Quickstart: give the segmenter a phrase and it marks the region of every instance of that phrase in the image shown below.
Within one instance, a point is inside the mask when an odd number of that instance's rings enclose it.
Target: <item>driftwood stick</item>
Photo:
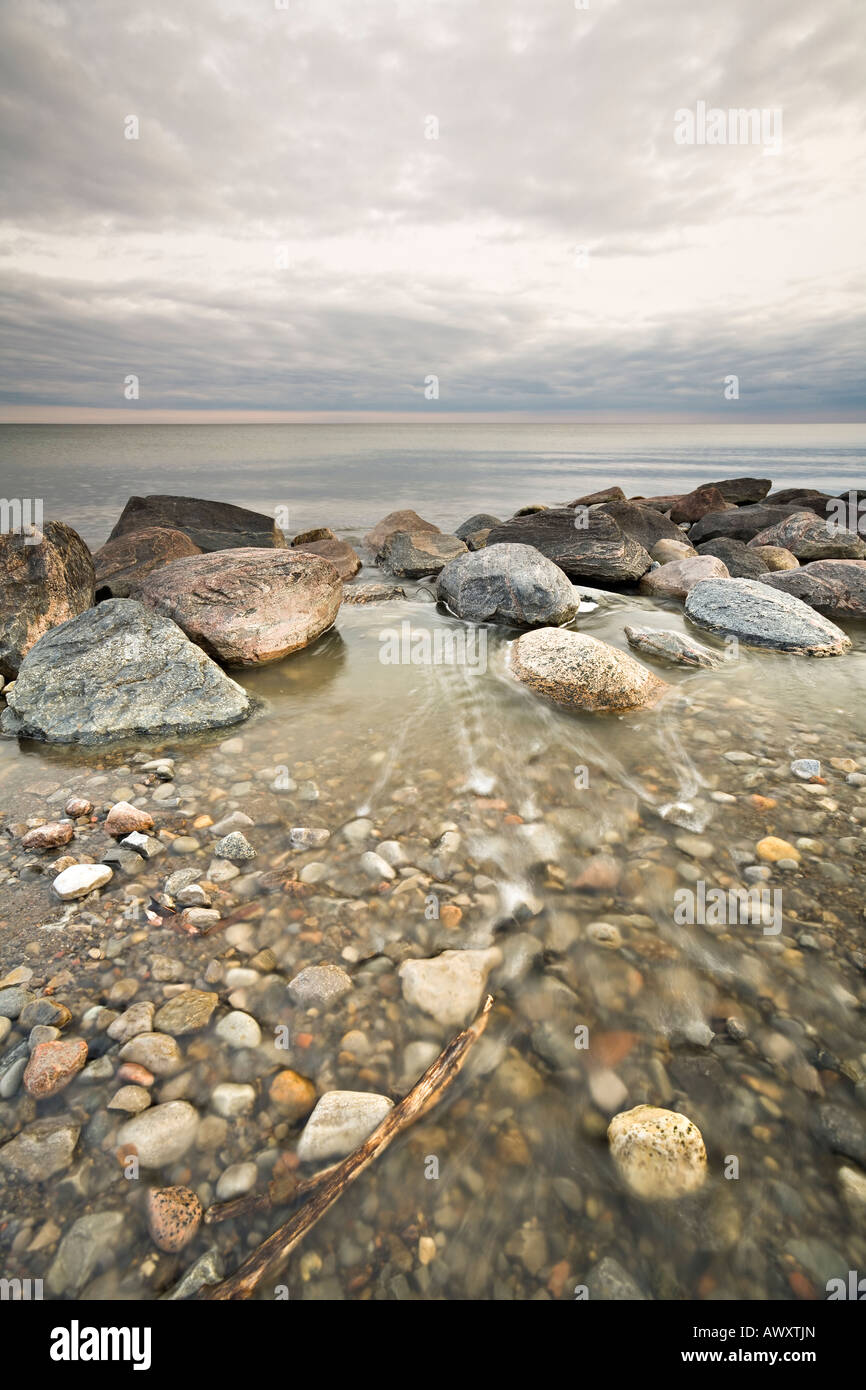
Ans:
[[[333,1174],[339,1164],[334,1164],[303,1180],[299,1180],[293,1173],[283,1174],[271,1180],[265,1192],[248,1194],[229,1201],[213,1204],[205,1213],[204,1220],[207,1225],[292,1204],[308,1196]]]
[[[287,1222],[272,1233],[241,1265],[235,1273],[218,1284],[206,1286],[198,1294],[204,1300],[242,1300],[248,1298],[263,1279],[279,1269],[293,1250],[350,1185],[391,1143],[397,1136],[436,1105],[444,1091],[460,1072],[472,1047],[485,1031],[493,1003],[492,996],[488,995],[481,1010],[472,1023],[452,1040],[405,1097],[391,1109],[378,1127],[359,1148],[332,1169],[330,1176],[313,1196]]]

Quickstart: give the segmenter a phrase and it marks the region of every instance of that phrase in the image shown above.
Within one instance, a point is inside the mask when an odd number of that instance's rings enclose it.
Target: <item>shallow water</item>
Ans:
[[[654,1299],[823,1297],[827,1278],[866,1266],[863,1206],[847,1194],[840,1169],[857,1169],[850,1135],[839,1145],[821,1108],[832,1103],[863,1142],[866,1083],[863,874],[866,857],[866,790],[830,761],[850,759],[866,774],[866,630],[851,623],[852,654],[816,661],[743,649],[716,672],[654,667],[673,687],[657,709],[619,717],[574,715],[541,701],[510,679],[505,661],[512,631],[489,628],[476,665],[388,663],[392,634],[466,633],[422,585],[407,585],[408,601],[341,609],[335,629],[293,658],[240,677],[261,705],[248,724],[207,737],[87,753],[0,743],[0,786],[7,824],[57,813],[71,790],[106,804],[137,788],[158,823],[194,836],[200,848],[161,855],[67,914],[50,895],[51,873],[20,878],[26,858],[9,840],[0,859],[0,972],[27,961],[41,980],[68,968],[72,978],[56,990],[97,1052],[103,1045],[77,1021],[94,1001],[122,1010],[133,998],[163,1002],[167,973],[154,954],[177,961],[176,977],[254,1015],[263,1030],[260,1048],[232,1051],[210,1028],[181,1038],[183,1070],[154,1088],[160,1099],[187,1098],[205,1117],[219,1082],[252,1082],[256,1103],[158,1175],[193,1187],[207,1207],[227,1166],[252,1160],[261,1192],[282,1151],[292,1152],[303,1123],[287,1124],[268,1098],[275,1069],[290,1067],[325,1089],[364,1089],[401,1097],[424,1067],[422,1041],[434,1054],[454,1032],[405,1002],[396,968],[405,957],[497,944],[505,958],[487,982],[497,1002],[488,1032],[444,1102],[386,1153],[318,1226],[263,1298],[569,1298],[601,1258],[611,1256]],[[118,1083],[78,1078],[37,1112],[78,1114],[83,1126],[75,1163],[42,1191],[27,1183],[0,1185],[0,1232],[9,1270],[48,1277],[61,1235],[85,1212],[123,1210],[124,1233],[81,1288],[84,1298],[162,1296],[202,1252],[216,1245],[229,1273],[277,1222],[274,1212],[205,1227],[179,1256],[157,1253],[144,1228],[144,1182],[126,1182],[113,1156],[120,1114],[105,1108]],[[703,1191],[670,1207],[629,1197],[613,1167],[604,1133],[611,1114],[644,1101],[684,1111],[701,1129],[710,1159]],[[212,836],[187,826],[202,812],[214,818],[243,809],[258,858],[212,895],[223,915],[250,903],[259,914],[204,939],[147,924],[143,909],[175,867],[196,866],[207,879]],[[678,925],[676,892],[758,884],[782,910],[778,933],[769,921]],[[680,606],[614,594],[584,605],[575,626],[622,647],[629,621],[686,630]],[[284,986],[305,965],[339,963],[353,979],[351,992],[321,1014],[292,1005]],[[177,807],[162,811],[135,765],[160,753],[174,755]],[[358,860],[380,840],[400,840],[407,863],[393,883],[370,882]],[[797,845],[801,863],[752,878],[757,842],[770,833]],[[287,874],[318,862],[324,876],[296,891],[260,877],[276,864]],[[332,832],[322,850],[291,850],[288,829],[302,824]],[[819,758],[826,784],[805,784],[789,771],[792,759]],[[33,1110],[21,1093],[0,1108],[0,1126]],[[275,957],[249,977],[228,977],[266,947]],[[373,824],[358,845],[342,832],[360,816]],[[593,887],[577,882],[591,863],[599,875]],[[289,1028],[289,1050],[273,1045],[279,1027]]]

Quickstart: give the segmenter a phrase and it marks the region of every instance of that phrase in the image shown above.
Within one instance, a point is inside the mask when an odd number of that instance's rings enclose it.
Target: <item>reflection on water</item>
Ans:
[[[657,710],[619,717],[573,715],[537,699],[507,675],[508,631],[488,630],[485,669],[383,662],[382,634],[408,618],[414,628],[460,627],[422,592],[407,602],[342,609],[335,629],[306,652],[241,678],[261,704],[250,722],[225,735],[90,754],[2,744],[0,766],[6,824],[57,813],[70,789],[107,803],[143,784],[136,766],[160,752],[174,757],[173,805],[157,784],[140,793],[157,821],[194,841],[115,879],[108,894],[83,902],[58,932],[43,929],[64,914],[11,839],[1,863],[0,973],[28,962],[37,981],[63,975],[57,989],[94,1056],[117,1062],[116,1047],[86,1011],[96,1003],[120,1012],[136,999],[162,1004],[178,983],[218,992],[221,1005],[207,1029],[180,1037],[181,1069],[153,1086],[158,1100],[184,1099],[203,1117],[194,1146],[151,1178],[193,1186],[205,1206],[235,1190],[261,1190],[293,1153],[301,1127],[270,1095],[275,1072],[289,1067],[317,1086],[402,1095],[454,1030],[406,1003],[396,969],[405,958],[497,944],[503,960],[489,980],[497,1004],[489,1030],[448,1099],[381,1159],[308,1237],[282,1276],[291,1298],[569,1298],[603,1257],[611,1257],[653,1298],[823,1298],[826,1279],[866,1265],[863,1229],[866,1072],[863,881],[866,846],[866,639],[852,625],[853,655],[823,662],[746,651],[711,672],[657,668],[675,687]],[[10,1178],[0,1192],[7,1260],[35,1278],[53,1269],[60,1238],[82,1214],[124,1211],[123,1237],[111,1237],[79,1287],[86,1297],[159,1297],[208,1249],[231,1271],[277,1222],[277,1212],[204,1227],[180,1255],[159,1253],[145,1233],[144,1184],[125,1181],[113,1156],[121,1115],[107,1106],[118,1084],[108,1063],[102,1080],[81,1075],[37,1113],[75,1116],[82,1133],[74,1163],[45,1188]],[[702,1193],[670,1208],[630,1198],[615,1175],[604,1136],[610,1115],[643,1101],[685,1111],[703,1131],[711,1173]],[[176,867],[212,871],[207,815],[215,822],[237,808],[253,820],[244,830],[259,856],[210,892],[223,917],[246,905],[249,915],[206,939],[148,924],[142,909]],[[781,894],[782,920],[676,922],[676,893],[755,886]],[[578,615],[577,627],[625,648],[626,622],[685,629],[681,610],[612,594]],[[323,961],[345,969],[353,987],[334,1004],[311,1012],[291,1002],[285,981]],[[214,1027],[228,1006],[252,1014],[263,1031],[259,1047],[232,1048]],[[360,857],[385,841],[398,841],[397,878],[372,881]],[[0,1106],[6,1130],[36,1117],[37,1105],[19,1091]],[[215,1089],[227,1082],[253,1089],[237,1116],[214,1109]],[[292,850],[291,826],[325,827],[332,835],[323,848]],[[769,834],[792,844],[796,861],[759,859],[755,845]],[[799,781],[789,763],[804,756],[821,760],[823,783]],[[274,1047],[279,1026],[289,1026],[289,1050]]]

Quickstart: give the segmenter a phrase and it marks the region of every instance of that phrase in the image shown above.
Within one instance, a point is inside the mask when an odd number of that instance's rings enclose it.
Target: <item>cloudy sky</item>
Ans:
[[[866,7],[861,0],[587,0],[305,0],[3,0],[0,27],[3,195],[0,201],[0,419],[247,418],[247,411],[446,417],[459,413],[713,416],[735,409],[754,418],[863,419],[866,312],[864,166]],[[675,114],[699,107],[777,112],[783,143],[775,155],[759,144],[679,144]],[[725,377],[739,377],[739,401],[724,401]],[[124,383],[137,377],[139,398],[125,399]]]

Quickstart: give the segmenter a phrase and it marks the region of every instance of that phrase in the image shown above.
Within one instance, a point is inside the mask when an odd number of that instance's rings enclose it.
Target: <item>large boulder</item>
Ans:
[[[338,538],[330,528],[318,528],[295,536],[291,543],[291,547],[307,554],[317,555],[329,561],[336,569],[342,581],[350,579],[360,570],[362,563],[360,558],[349,543]]]
[[[762,577],[763,582],[785,593],[793,595],[832,620],[855,618],[866,619],[866,560],[820,560],[793,570],[771,572]]]
[[[747,555],[757,557],[764,563],[768,571],[789,571],[799,568],[799,562],[795,556],[785,548],[776,546],[745,547]],[[748,575],[743,577],[754,577]]]
[[[422,532],[434,534],[439,532],[440,528],[420,517],[414,510],[406,509],[392,512],[379,521],[364,537],[364,544],[378,556],[388,537],[397,532],[417,533]]]
[[[131,599],[111,599],[57,627],[42,637],[26,656],[2,717],[3,732],[48,742],[91,744],[121,736],[185,733],[234,724],[248,716],[252,709],[245,691],[230,678],[172,622]]]
[[[641,591],[651,597],[683,599],[697,583],[710,578],[728,578],[728,570],[722,561],[713,556],[698,555],[668,563],[643,575],[639,585]]]
[[[770,567],[760,551],[750,549],[744,541],[720,537],[699,544],[698,550],[701,556],[715,557],[723,563],[731,577],[749,579],[759,579]]]
[[[81,537],[63,522],[48,521],[42,531],[31,534],[0,533],[0,674],[5,682],[15,677],[25,656],[46,632],[91,607],[94,600],[94,567],[90,552]]]
[[[761,531],[782,521],[798,508],[787,506],[771,506],[764,504],[756,504],[735,507],[723,511],[707,513],[689,529],[689,539],[697,548],[701,542],[720,537],[749,541]]]
[[[573,511],[567,508],[553,508],[526,516],[514,518],[491,530],[487,539],[488,547],[503,543],[515,543],[533,546],[550,559],[571,578],[616,583],[633,583],[650,567],[651,561],[646,550],[622,530],[615,520],[599,506],[583,511]]]
[[[826,559],[844,559],[861,560],[866,559],[866,543],[856,533],[836,525],[832,522],[819,518],[812,510],[801,510],[760,532],[751,540],[750,547],[775,546],[787,549],[801,562]]]
[[[804,510],[811,510],[823,518],[826,514],[827,503],[833,500],[831,495],[814,489],[799,488],[794,487],[774,491],[767,495],[766,502],[770,505],[794,505]]]
[[[615,501],[601,504],[597,510],[613,519],[619,526],[623,532],[649,553],[661,539],[677,540],[682,541],[686,538],[682,530],[658,510],[633,501]]]
[[[115,597],[128,597],[140,581],[154,570],[177,559],[202,553],[200,548],[182,531],[165,527],[146,527],[141,530],[127,532],[106,543],[93,557],[96,574],[96,594],[98,598]]]
[[[745,504],[759,503],[767,496],[772,486],[772,480],[746,477],[719,480],[706,485],[715,488],[719,491],[726,502],[734,504],[739,507]]]
[[[446,564],[456,556],[467,553],[467,545],[456,536],[435,532],[410,532],[398,531],[390,534],[383,543],[379,556],[380,563],[388,572],[403,578],[416,579],[440,572]]]
[[[567,504],[571,509],[579,506],[588,506],[615,501],[625,501],[626,497],[622,488],[616,485],[577,498]]]
[[[841,654],[851,649],[851,642],[845,633],[796,597],[778,591],[765,582],[740,579],[707,579],[694,587],[686,598],[685,613],[696,626],[724,637],[734,636],[746,645],[811,656],[829,656]]]
[[[279,551],[245,547],[226,553],[200,555],[175,562],[149,575],[136,590],[136,595],[148,606],[177,623],[187,636],[218,661],[231,665],[254,666],[279,659],[307,645],[333,624],[342,599],[341,581],[335,567],[323,558],[293,550]]]
[[[183,531],[201,551],[209,552],[227,549],[252,547],[285,548],[286,542],[283,533],[276,525],[273,517],[224,502],[170,495],[151,495],[130,497],[109,537],[109,541],[133,531],[156,527]]]
[[[532,546],[502,543],[452,559],[439,574],[437,596],[456,616],[476,622],[502,622],[519,626],[560,625],[574,617],[579,606],[573,587],[561,569]]]
[[[537,693],[571,708],[595,712],[632,710],[653,705],[670,687],[627,653],[587,634],[556,628],[540,628],[523,635],[510,645],[509,666],[514,676]]]

